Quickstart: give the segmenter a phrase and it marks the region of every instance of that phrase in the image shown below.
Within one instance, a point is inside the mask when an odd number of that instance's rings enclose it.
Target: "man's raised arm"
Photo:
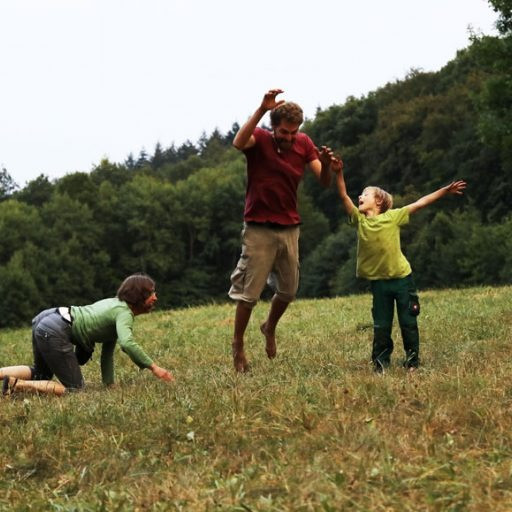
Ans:
[[[258,108],[245,124],[241,126],[234,138],[233,142],[233,146],[239,150],[243,150],[251,147],[255,144],[255,140],[253,133],[258,124],[267,111],[271,110],[284,103],[284,100],[276,101],[276,96],[284,91],[280,89],[272,89],[267,92]]]

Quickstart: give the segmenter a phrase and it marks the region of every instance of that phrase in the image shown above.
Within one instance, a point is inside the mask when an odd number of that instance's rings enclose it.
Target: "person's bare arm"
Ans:
[[[258,108],[243,126],[242,125],[235,136],[232,144],[237,149],[242,151],[251,147],[255,144],[255,139],[253,134],[255,129],[262,118],[268,110],[271,110],[284,103],[284,100],[277,101],[275,97],[283,92],[281,89],[272,89],[267,92]]]
[[[413,203],[406,206],[409,210],[410,214],[414,213],[420,209],[425,207],[431,204],[446,195],[462,195],[466,187],[466,183],[462,180],[458,180],[453,182],[446,186],[441,188],[436,191],[422,197]]]
[[[343,173],[343,161],[340,159],[336,159],[331,165],[332,170],[336,176],[336,184],[338,191],[338,193],[342,201],[343,206],[347,214],[351,215],[350,214],[355,207],[355,205],[348,195],[347,193],[346,186]]]
[[[308,167],[315,175],[319,181],[324,187],[328,187],[331,183],[331,166],[336,160],[334,156],[333,151],[328,147],[322,146],[320,151],[319,158],[312,161],[308,163]]]

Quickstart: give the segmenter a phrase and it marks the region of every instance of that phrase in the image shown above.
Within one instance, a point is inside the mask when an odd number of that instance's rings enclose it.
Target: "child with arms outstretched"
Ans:
[[[467,183],[461,180],[455,181],[433,192],[402,208],[392,209],[392,195],[377,187],[366,187],[359,197],[357,208],[347,194],[343,173],[343,162],[338,160],[331,167],[336,175],[337,188],[345,210],[349,216],[350,223],[357,228],[358,238],[356,275],[370,281],[373,299],[372,310],[374,333],[372,352],[372,360],[375,371],[381,372],[390,365],[390,357],[394,347],[391,335],[395,301],[405,352],[404,368],[415,369],[419,364],[419,336],[416,318],[420,311],[418,298],[412,275],[411,266],[401,251],[400,242],[400,227],[408,223],[409,215],[447,195],[462,195]]]

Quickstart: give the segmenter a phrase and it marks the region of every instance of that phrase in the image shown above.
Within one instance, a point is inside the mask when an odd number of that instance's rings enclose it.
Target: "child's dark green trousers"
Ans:
[[[372,353],[372,361],[377,372],[389,366],[391,354],[393,350],[393,341],[391,335],[394,314],[395,302],[405,352],[404,367],[417,367],[419,363],[419,335],[417,323],[417,316],[419,312],[419,301],[412,275],[403,278],[380,280],[371,280],[371,287],[373,298],[372,316],[374,324],[374,335]]]

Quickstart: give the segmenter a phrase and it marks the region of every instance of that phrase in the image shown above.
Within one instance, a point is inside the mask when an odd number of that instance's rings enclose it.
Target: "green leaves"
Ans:
[[[238,127],[235,123],[227,136],[216,130],[210,135],[203,134],[197,144],[187,141],[179,147],[156,145],[153,156],[142,150],[138,157],[129,156],[124,165],[103,160],[89,173],[72,173],[52,182],[42,175],[18,191],[4,168],[0,173],[0,272],[4,294],[13,286],[31,297],[25,301],[15,294],[5,306],[9,314],[0,315],[0,326],[15,325],[49,304],[83,303],[114,294],[121,279],[136,271],[148,271],[157,282],[161,308],[226,299],[230,273],[239,257],[246,180],[244,156],[230,146]],[[393,194],[398,207],[459,177],[469,183],[465,197],[440,201],[428,211],[419,213],[403,231],[403,248],[422,286],[498,283],[510,280],[509,205],[512,194],[512,41],[510,33],[511,0],[490,0],[498,15],[501,37],[473,36],[471,44],[437,73],[412,69],[405,78],[386,85],[359,98],[349,97],[344,103],[319,111],[303,127],[317,145],[328,145],[343,157],[348,193],[354,200],[366,185],[379,185]],[[355,233],[347,227],[334,186],[324,190],[308,172],[298,196],[301,216],[301,295],[311,297],[346,294],[363,289],[355,277]]]

